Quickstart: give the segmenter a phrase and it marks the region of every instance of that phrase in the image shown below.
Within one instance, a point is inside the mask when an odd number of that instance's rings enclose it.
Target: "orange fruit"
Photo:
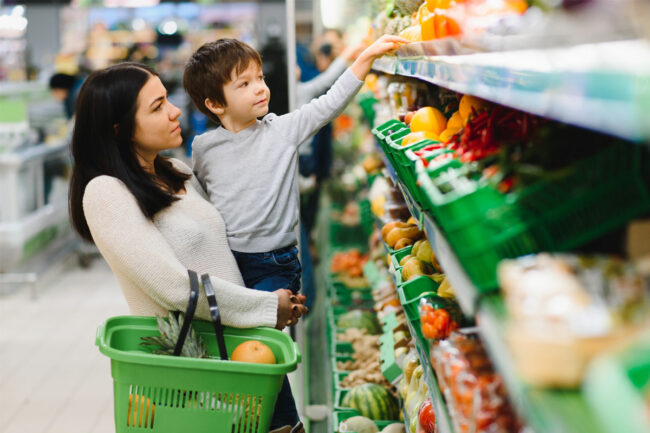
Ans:
[[[403,30],[399,33],[399,36],[408,40],[411,42],[417,42],[422,40],[421,31],[421,29],[419,25],[415,25],[407,28]]]
[[[428,131],[421,131],[417,132],[412,132],[402,138],[401,146],[407,146],[418,142],[422,140],[427,139],[438,141],[438,135],[432,132]]]
[[[461,128],[456,129],[449,127],[447,129],[440,134],[440,138],[439,138],[442,143],[446,143],[450,141],[450,140],[460,129]]]
[[[459,129],[463,127],[463,120],[461,116],[459,111],[456,111],[449,119],[447,122],[447,129]]]
[[[411,121],[410,128],[412,132],[428,131],[438,135],[446,129],[446,119],[440,111],[432,107],[423,107],[416,112]]]
[[[476,112],[477,114],[482,111],[489,107],[489,102],[473,96],[469,95],[464,95],[461,99],[459,103],[459,112],[462,119],[465,124],[471,114],[472,116],[472,107]]]
[[[253,363],[273,364],[277,363],[275,357],[271,349],[265,344],[256,340],[248,340],[238,345],[232,353],[231,358],[232,361],[246,362]]]

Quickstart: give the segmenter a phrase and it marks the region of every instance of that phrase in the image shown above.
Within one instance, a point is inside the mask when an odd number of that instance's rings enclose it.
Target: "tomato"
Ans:
[[[436,418],[431,399],[427,398],[422,404],[419,409],[419,413],[418,414],[420,427],[424,430],[425,433],[435,433],[436,429]]]
[[[438,338],[438,333],[436,329],[433,324],[429,322],[426,322],[422,324],[422,331],[423,335],[427,338],[434,339]]]

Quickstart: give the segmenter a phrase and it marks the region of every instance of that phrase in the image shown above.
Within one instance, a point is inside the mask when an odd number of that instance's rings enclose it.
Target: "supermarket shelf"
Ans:
[[[466,315],[470,316],[474,316],[478,292],[467,275],[438,226],[433,220],[430,215],[423,211],[413,198],[408,190],[397,177],[391,164],[386,158],[383,151],[379,150],[386,168],[392,180],[401,190],[412,216],[424,227],[435,255],[455,291],[456,297],[461,308]]]
[[[456,293],[456,297],[464,313],[468,315],[475,315],[480,334],[490,357],[499,373],[503,376],[508,392],[514,406],[522,418],[526,420],[534,431],[538,433],[605,433],[579,391],[572,390],[568,391],[543,389],[528,387],[519,379],[507,345],[504,339],[506,314],[502,298],[498,295],[478,297],[478,291],[472,283],[437,225],[428,213],[422,211],[407,189],[397,177],[393,168],[381,149],[379,149],[388,173],[402,192],[413,217],[424,226],[435,254]],[[419,354],[422,350],[421,363],[428,366],[426,370],[430,380],[433,374],[428,354],[416,344]],[[437,391],[441,402],[442,398],[434,376],[433,381],[428,383]],[[436,415],[442,409],[436,407]]]
[[[427,384],[429,396],[431,398],[436,416],[438,431],[440,433],[454,433],[449,412],[445,403],[436,378],[434,374],[429,355],[429,349],[424,346],[422,341],[416,337],[417,334],[411,322],[407,320],[410,335],[415,343],[416,351],[424,372],[423,377]],[[387,254],[389,248],[384,244]]]
[[[378,71],[421,79],[457,92],[474,95],[500,104],[560,121],[638,142],[650,139],[650,42],[642,39],[577,45],[570,47],[452,55],[414,55],[413,48],[399,50],[395,56],[378,59],[373,66]]]
[[[17,166],[26,162],[38,159],[43,159],[56,154],[62,153],[67,150],[69,143],[68,137],[65,137],[53,143],[43,143],[32,146],[28,146],[20,149],[5,153],[0,154],[0,166]]]
[[[518,377],[507,345],[504,339],[506,314],[505,308],[501,296],[495,296],[484,299],[476,316],[482,340],[495,367],[504,379],[511,401],[519,412],[536,432],[571,433],[604,433],[603,429],[598,423],[596,416],[590,408],[579,390],[554,390],[530,387],[523,384]]]

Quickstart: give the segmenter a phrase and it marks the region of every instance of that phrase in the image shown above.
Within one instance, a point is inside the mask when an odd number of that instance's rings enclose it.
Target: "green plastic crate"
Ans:
[[[399,250],[393,250],[393,253],[390,254],[391,260],[392,265],[396,272],[396,277],[402,267],[399,263],[405,256],[410,255],[413,247],[412,245],[406,247]]]
[[[648,396],[650,392],[650,334],[645,333],[636,343],[621,351],[603,355],[595,359],[588,368],[583,387],[583,393],[588,403],[603,426],[603,430],[609,433],[646,433],[650,431],[650,418],[648,406]]]
[[[373,135],[380,141],[384,141],[388,135],[407,127],[408,126],[399,120],[391,119],[380,125],[372,130]]]
[[[151,349],[140,345],[140,337],[159,334],[155,317],[120,316],[111,318],[98,328],[95,342],[101,352],[111,359],[111,370],[114,381],[114,418],[117,433],[145,430],[158,433],[186,431],[199,432],[230,432],[234,429],[244,432],[267,432],[277,397],[285,375],[296,369],[300,356],[297,346],[286,333],[268,328],[240,329],[225,327],[225,342],[230,354],[238,344],[251,339],[262,341],[271,348],[278,362],[274,365],[245,363],[215,359],[201,359],[150,354]],[[193,321],[193,327],[206,343],[208,353],[218,353],[213,325],[209,322]]]
[[[334,433],[338,433],[338,427],[341,421],[343,421],[354,416],[359,416],[359,414],[356,410],[352,409],[346,409],[344,410],[335,410],[333,414],[333,424],[332,428]],[[389,425],[394,423],[398,423],[400,421],[374,421],[380,431]]]
[[[375,226],[375,219],[371,209],[371,205],[370,201],[366,199],[359,200],[360,223],[362,228],[366,235],[364,239],[367,245],[368,239],[374,230]]]
[[[394,165],[395,161],[393,159],[393,149],[388,142],[391,138],[394,140],[404,137],[404,136],[412,131],[406,125],[402,125],[398,130],[391,129],[387,130],[392,132],[387,134],[383,135],[384,139],[379,139],[379,144],[391,165]]]
[[[397,320],[395,312],[385,316],[382,321],[384,333],[380,338],[380,359],[382,375],[391,383],[402,374],[402,370],[396,362],[395,357],[394,341],[393,334],[394,330],[397,326]]]
[[[411,159],[407,156],[407,152],[413,152],[438,142],[428,139],[424,139],[406,146],[401,146],[402,138],[408,134],[403,131],[388,137],[387,142],[391,152],[391,161],[394,169],[397,175],[416,201],[420,204],[420,196],[419,189],[416,188],[417,178]]]
[[[376,113],[375,110],[375,105],[378,101],[374,96],[373,92],[363,92],[358,94],[357,101],[360,106],[361,107],[365,117],[371,127],[374,125]]]
[[[408,320],[417,324],[419,329],[419,317],[418,306],[421,298],[426,297],[437,296],[436,294],[439,284],[434,281],[430,278],[425,276],[419,276],[398,286],[397,290],[400,301]]]
[[[430,200],[431,212],[473,283],[483,292],[497,288],[496,268],[500,260],[542,251],[568,251],[603,234],[650,210],[650,186],[648,182],[647,168],[642,165],[650,150],[645,147],[616,142],[572,165],[572,171],[562,179],[551,181],[544,180],[503,195],[485,181],[466,181],[467,190],[460,194],[453,187],[453,178],[462,176],[463,169],[458,168],[459,161],[453,160],[439,168],[435,173],[421,171],[418,178],[425,194]]]

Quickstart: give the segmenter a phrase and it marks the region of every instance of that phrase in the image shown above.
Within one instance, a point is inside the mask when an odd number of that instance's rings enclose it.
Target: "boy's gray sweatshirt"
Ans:
[[[341,113],[363,84],[348,68],[325,95],[313,100],[296,111],[280,116],[268,114],[251,126],[236,134],[221,127],[196,137],[193,142],[193,169],[197,177],[206,190],[212,203],[224,218],[229,243],[232,250],[246,253],[265,252],[296,244],[297,240],[294,232],[299,216],[299,195],[296,179],[298,146]]]

